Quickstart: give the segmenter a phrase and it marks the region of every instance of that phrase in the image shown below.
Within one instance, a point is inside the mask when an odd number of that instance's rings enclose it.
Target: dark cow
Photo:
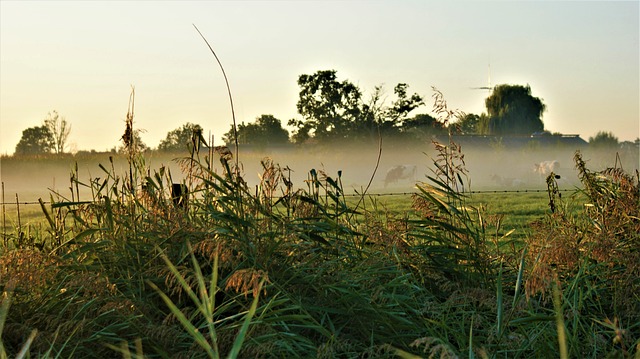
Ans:
[[[388,169],[384,181],[384,187],[386,188],[389,184],[404,180],[408,181],[415,182],[417,174],[417,165],[397,165]]]

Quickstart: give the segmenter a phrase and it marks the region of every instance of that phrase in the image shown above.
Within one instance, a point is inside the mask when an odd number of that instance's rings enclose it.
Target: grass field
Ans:
[[[514,236],[521,238],[525,235],[531,223],[544,217],[545,213],[549,213],[548,198],[547,192],[516,192],[510,193],[498,192],[470,193],[469,204],[476,207],[482,207],[490,215],[488,219],[495,222],[500,218],[502,230],[516,229]],[[47,223],[40,204],[36,201],[25,202],[18,200],[18,204],[9,202],[3,206],[4,219],[2,223],[0,233],[11,233],[17,228],[19,223],[26,230],[42,230],[46,228]],[[365,199],[359,206],[365,210],[377,214],[388,214],[399,217],[412,214],[412,194],[387,194],[365,195]],[[352,195],[345,200],[350,205],[355,206],[362,197]],[[45,197],[45,206],[49,211],[51,210],[49,198]],[[565,194],[571,195],[572,191]]]
[[[258,184],[246,183],[230,161],[222,159],[223,171],[212,170],[206,161],[185,159],[173,167],[149,167],[148,160],[136,154],[124,161],[110,159],[87,180],[71,165],[68,195],[56,196],[43,212],[39,205],[20,205],[20,229],[15,205],[5,204],[6,224],[0,256],[0,285],[4,294],[0,311],[0,357],[275,358],[289,357],[312,358],[527,357],[558,358],[636,357],[640,355],[639,178],[616,168],[591,171],[577,153],[574,159],[582,190],[573,198],[551,177],[547,178],[548,193],[462,193],[465,170],[456,152],[445,146],[433,157],[436,170],[409,195],[372,195],[361,198],[348,195],[336,170],[311,171],[296,189],[290,182],[290,172],[271,161],[263,162]],[[172,198],[170,187],[178,180],[187,186],[189,195]]]

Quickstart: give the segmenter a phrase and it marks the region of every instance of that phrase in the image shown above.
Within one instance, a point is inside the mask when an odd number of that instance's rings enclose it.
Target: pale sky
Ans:
[[[49,111],[56,110],[73,126],[69,140],[75,150],[107,150],[119,145],[132,84],[136,89],[135,126],[145,130],[141,139],[154,148],[166,134],[188,122],[199,124],[218,139],[231,125],[231,113],[224,81],[219,66],[191,24],[196,24],[213,46],[228,74],[238,122],[252,122],[262,114],[271,114],[285,123],[291,118],[297,118],[298,76],[328,69],[337,70],[338,79],[356,83],[368,98],[375,85],[384,84],[389,96],[397,82],[408,83],[411,91],[424,95],[429,104],[414,113],[430,113],[432,85],[443,91],[450,107],[477,114],[485,112],[484,99],[489,93],[471,88],[487,85],[490,65],[491,85],[508,84],[531,85],[533,95],[541,98],[548,108],[543,117],[546,130],[580,135],[586,140],[600,131],[611,131],[622,140],[633,140],[640,136],[639,111],[639,2],[477,1],[204,1],[0,1],[0,153],[12,155],[24,129],[40,125]]]

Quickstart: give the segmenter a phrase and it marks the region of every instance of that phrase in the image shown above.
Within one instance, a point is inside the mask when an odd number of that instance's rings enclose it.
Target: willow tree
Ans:
[[[497,85],[491,94],[486,100],[487,116],[481,119],[480,128],[483,133],[497,135],[529,135],[535,132],[539,132],[544,130],[544,125],[542,119],[542,115],[546,108],[541,99],[531,95],[531,86],[511,85]]]

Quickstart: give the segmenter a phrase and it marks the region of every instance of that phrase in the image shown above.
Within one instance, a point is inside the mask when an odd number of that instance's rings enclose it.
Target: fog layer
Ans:
[[[285,170],[296,188],[307,188],[305,183],[311,169],[337,180],[339,170],[342,184],[346,193],[362,192],[371,180],[370,193],[393,193],[414,191],[416,182],[428,181],[427,176],[433,176],[436,167],[433,162],[441,157],[431,142],[421,145],[383,144],[381,150],[377,145],[354,146],[299,147],[272,149],[252,149],[240,148],[239,155],[242,176],[250,186],[258,186],[263,171],[261,161],[268,158]],[[556,162],[554,170],[560,177],[558,182],[561,189],[572,189],[579,184],[573,158],[576,149],[566,148],[524,148],[518,149],[496,148],[461,148],[465,166],[468,171],[467,189],[474,191],[544,190],[546,174],[536,170],[541,162]],[[5,201],[15,203],[17,193],[20,201],[37,201],[38,197],[48,201],[52,189],[71,200],[70,177],[76,166],[79,182],[89,185],[91,181],[102,181],[107,175],[100,165],[123,177],[129,173],[126,158],[110,154],[95,154],[80,156],[50,156],[45,159],[10,157],[2,158],[1,171]],[[614,149],[596,150],[585,148],[580,151],[589,169],[595,171],[615,166],[621,167],[628,173],[635,173],[639,166],[639,154],[637,149],[618,150]],[[171,172],[173,182],[181,182],[186,176],[175,159],[189,154],[167,154],[151,153],[143,155],[150,175],[163,166]],[[415,167],[415,175],[388,177],[388,173],[398,166]],[[81,200],[91,200],[91,191],[80,184]],[[214,161],[216,172],[223,173],[219,161]],[[113,163],[108,159],[113,155]]]

